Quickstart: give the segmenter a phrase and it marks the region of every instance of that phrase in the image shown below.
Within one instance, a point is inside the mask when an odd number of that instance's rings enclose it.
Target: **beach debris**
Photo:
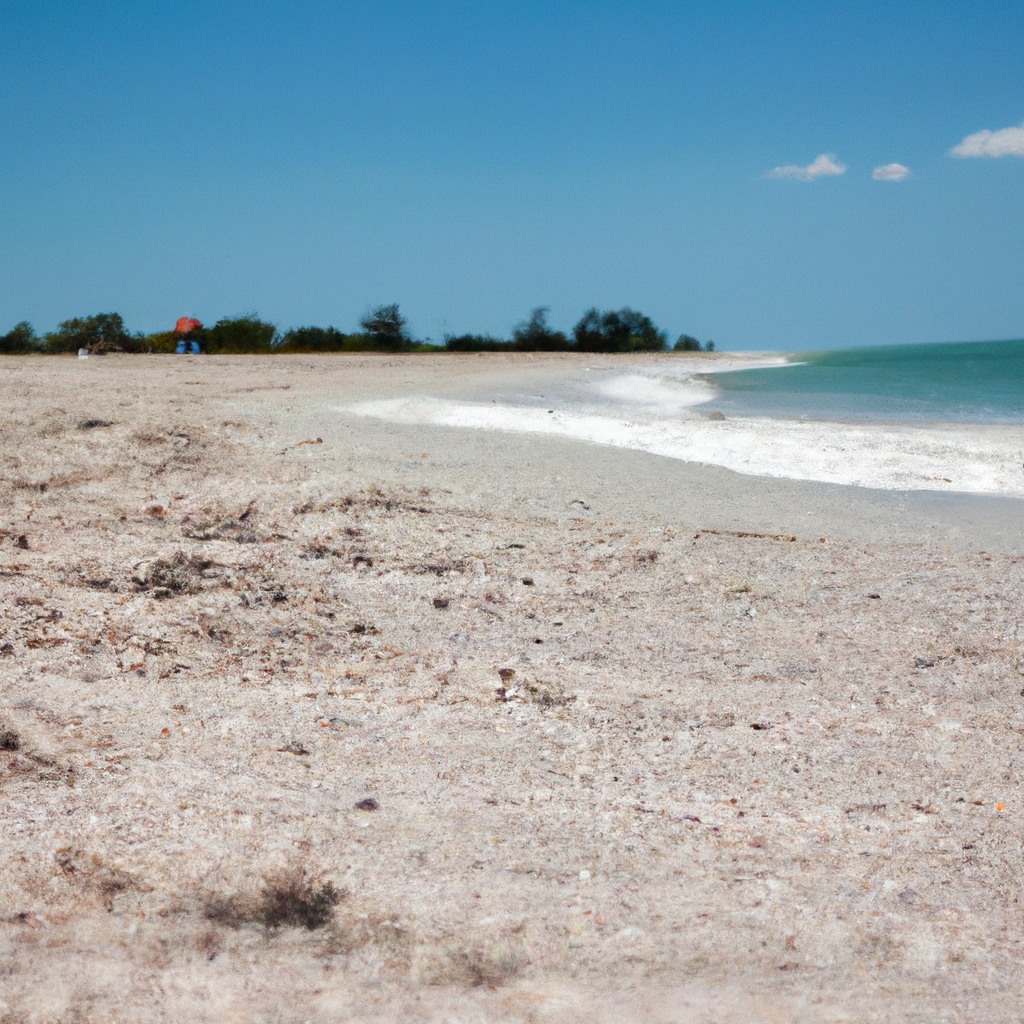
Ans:
[[[917,668],[929,668],[934,667],[935,661],[918,656],[915,660],[915,664]]]
[[[296,756],[308,756],[309,752],[298,740],[290,740],[283,747],[278,748],[278,752],[287,753]]]
[[[189,556],[180,551],[169,558],[159,558],[150,563],[142,577],[133,577],[133,581],[139,590],[147,590],[158,600],[185,593],[195,593],[201,590],[205,572],[214,564],[211,560]]]
[[[29,543],[26,534],[20,534],[15,541],[15,547],[22,550],[29,550]]]
[[[91,418],[78,422],[79,429],[86,430],[108,427],[114,424],[112,423],[114,422],[96,418]]]
[[[20,738],[17,733],[8,728],[0,727],[0,750],[10,752],[14,752],[19,750],[21,746]]]
[[[352,557],[352,563],[354,568],[359,568],[364,566],[368,569],[373,567],[373,560],[371,556],[364,554],[354,554]]]
[[[508,668],[501,668],[498,673],[501,680],[506,683],[510,682],[515,677],[516,673],[514,669]]]
[[[434,608],[440,610],[447,609],[451,601],[447,598],[434,598],[432,603]]]
[[[702,534],[718,536],[730,536],[740,538],[763,539],[769,539],[784,542],[796,542],[798,538],[794,535],[774,535],[761,533],[742,531],[735,531],[708,529],[702,529],[694,535],[694,540],[700,539]]]
[[[768,722],[763,722],[759,723],[751,723],[750,728],[756,731],[767,731],[773,728],[772,723]]]
[[[870,593],[866,595],[868,599],[878,600],[882,596],[878,593]]]
[[[562,693],[552,684],[538,681],[538,683],[525,683],[511,687],[502,686],[495,689],[496,700],[501,703],[531,703],[543,709],[548,709],[554,707],[563,707],[576,701],[575,695],[568,696]]]
[[[318,445],[323,443],[323,439],[319,437],[316,438],[304,440],[285,448],[278,453],[280,455],[284,455],[289,451],[304,445]]]
[[[522,584],[526,586],[534,586],[534,579],[530,576],[526,576],[522,578]]]
[[[187,515],[182,521],[181,530],[182,536],[192,539],[203,540],[227,539],[240,543],[256,543],[260,539],[252,529],[254,520],[258,510],[255,502],[250,502],[248,506],[236,516],[212,514],[207,509],[206,518],[193,520],[192,515]]]
[[[359,635],[378,635],[381,631],[372,624],[368,625],[363,623],[356,623],[349,627],[348,633]]]
[[[367,797],[355,803],[355,809],[367,812],[373,812],[379,809],[379,803],[374,797]]]
[[[408,566],[409,570],[419,575],[424,575],[429,574],[441,577],[454,572],[463,572],[466,568],[466,562],[463,560],[457,560],[451,561],[445,560],[431,563],[419,563]]]
[[[722,411],[716,410],[709,413],[708,419],[714,421],[725,421],[726,417]]]
[[[6,642],[2,645],[0,645],[0,656],[6,657],[7,656],[13,656],[15,652],[13,644],[9,642]]]

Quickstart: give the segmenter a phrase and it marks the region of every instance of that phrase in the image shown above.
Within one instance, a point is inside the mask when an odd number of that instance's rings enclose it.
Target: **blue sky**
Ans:
[[[1010,155],[955,158],[949,152],[970,134],[1024,123],[1024,5],[1017,3],[579,3],[219,2],[23,3],[0,3],[0,332],[26,318],[43,331],[72,316],[115,309],[134,330],[167,329],[185,312],[207,321],[253,309],[283,327],[316,324],[352,329],[370,304],[398,301],[419,338],[472,331],[503,336],[536,305],[550,305],[552,323],[568,330],[588,306],[641,308],[674,337],[683,331],[724,348],[806,349],[858,344],[1022,337],[1024,328],[1024,157],[1013,133],[973,145]],[[824,155],[846,171],[801,180],[797,171]],[[873,169],[894,163],[910,169],[904,180],[873,180]]]

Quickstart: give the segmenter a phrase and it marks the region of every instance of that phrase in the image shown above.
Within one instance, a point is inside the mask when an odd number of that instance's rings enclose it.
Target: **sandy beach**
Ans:
[[[1014,1021],[1022,1003],[1020,890],[1024,708],[1024,511],[1019,428],[790,424],[708,419],[699,373],[717,357],[431,356],[5,358],[0,363],[0,786],[5,855],[0,863],[0,1022],[638,1022]]]

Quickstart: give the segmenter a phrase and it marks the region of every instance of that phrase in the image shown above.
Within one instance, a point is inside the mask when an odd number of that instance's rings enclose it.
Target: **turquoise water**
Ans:
[[[884,346],[797,354],[789,366],[712,374],[707,380],[720,391],[709,406],[726,412],[817,419],[1024,423],[1024,340],[1013,341]]]

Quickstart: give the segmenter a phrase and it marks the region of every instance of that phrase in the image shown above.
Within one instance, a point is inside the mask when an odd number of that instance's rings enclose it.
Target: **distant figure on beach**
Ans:
[[[199,342],[189,337],[194,331],[202,329],[202,323],[197,319],[185,316],[177,319],[175,330],[179,334],[179,339],[176,349],[176,354],[200,354]]]

